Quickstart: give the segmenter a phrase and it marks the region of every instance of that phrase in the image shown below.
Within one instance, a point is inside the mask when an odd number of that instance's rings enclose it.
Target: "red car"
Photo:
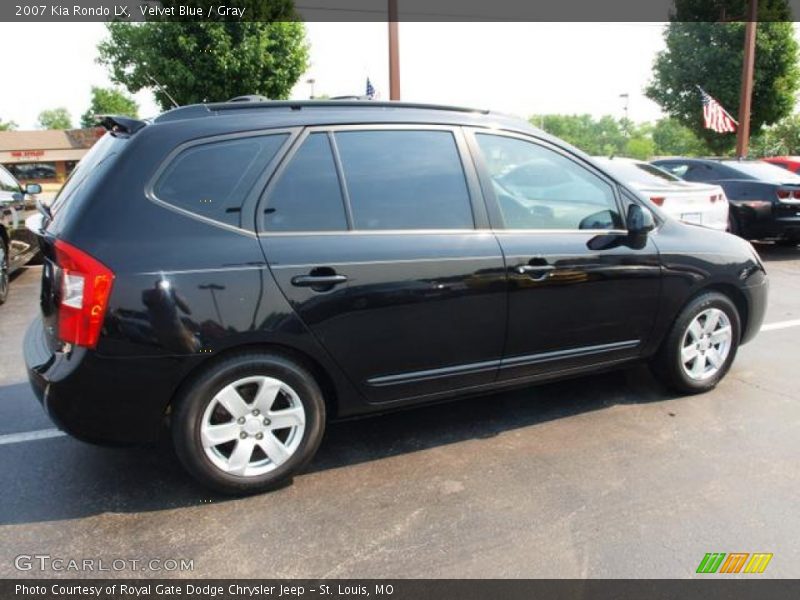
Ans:
[[[800,156],[781,156],[779,157],[771,157],[760,159],[762,160],[784,168],[794,173],[800,173]]]

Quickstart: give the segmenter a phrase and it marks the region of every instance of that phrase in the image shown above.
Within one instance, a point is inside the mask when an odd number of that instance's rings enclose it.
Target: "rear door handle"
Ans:
[[[344,275],[335,274],[331,275],[302,275],[293,277],[291,280],[292,285],[299,287],[332,287],[346,282],[348,278]]]

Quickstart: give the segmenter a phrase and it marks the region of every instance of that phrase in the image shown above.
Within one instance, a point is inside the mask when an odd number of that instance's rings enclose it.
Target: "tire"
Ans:
[[[224,494],[241,495],[266,491],[285,483],[313,457],[323,437],[326,418],[325,402],[319,386],[309,371],[297,362],[276,354],[248,352],[231,356],[212,366],[189,384],[177,397],[172,411],[172,435],[176,453],[186,470],[205,486]]]
[[[8,246],[3,238],[0,236],[0,306],[7,300],[10,285],[9,272],[9,261]]]
[[[727,296],[716,292],[706,292],[691,300],[680,313],[658,352],[651,362],[651,368],[658,379],[668,387],[681,393],[692,394],[700,393],[713,389],[726,374],[735,358],[741,334],[741,321],[737,308]],[[712,324],[709,317],[715,317],[717,325],[712,330],[708,329]],[[730,333],[726,336],[722,330],[727,326]]]

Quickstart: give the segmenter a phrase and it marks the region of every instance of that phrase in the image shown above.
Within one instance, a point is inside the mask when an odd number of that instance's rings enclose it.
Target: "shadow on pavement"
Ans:
[[[0,487],[0,524],[16,524],[79,518],[109,512],[139,513],[223,501],[227,498],[211,494],[184,473],[166,437],[153,447],[121,448],[100,448],[65,437],[0,446],[0,472],[5,474],[6,483]],[[675,397],[653,381],[645,366],[635,366],[625,370],[419,408],[353,421],[331,424],[317,456],[306,472],[319,472],[479,438],[491,438],[501,433],[616,405],[656,402]]]
[[[796,246],[780,246],[773,243],[765,242],[754,242],[753,245],[763,262],[772,262],[785,261],[800,260],[800,247]]]

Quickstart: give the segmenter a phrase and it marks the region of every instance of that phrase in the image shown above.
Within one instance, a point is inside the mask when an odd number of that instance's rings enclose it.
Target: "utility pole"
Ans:
[[[736,151],[737,157],[742,158],[747,157],[750,134],[750,120],[753,84],[757,17],[757,0],[748,0],[747,19],[745,31],[744,57],[742,70],[741,91],[739,110]]]
[[[400,71],[399,48],[398,13],[397,0],[388,0],[388,20],[389,58],[390,100],[400,100]]]

